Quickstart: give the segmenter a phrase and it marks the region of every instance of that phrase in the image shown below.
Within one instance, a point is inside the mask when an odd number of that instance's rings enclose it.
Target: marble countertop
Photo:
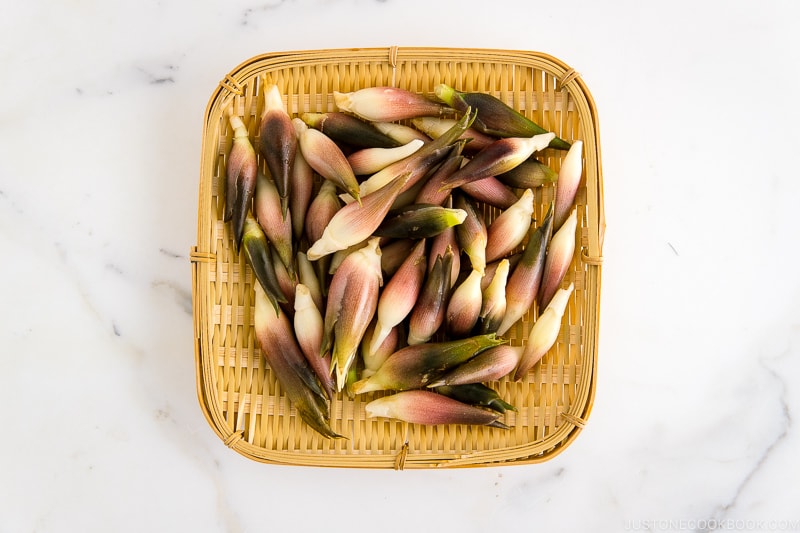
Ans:
[[[800,4],[792,2],[558,2],[544,6],[522,0],[495,3],[350,0],[191,2],[47,2],[7,3],[0,25],[0,230],[2,306],[0,393],[0,532],[216,531],[622,531],[800,531],[798,438],[800,309],[796,208],[800,192],[796,160],[800,114],[800,36],[795,30]],[[264,51],[387,46],[461,46],[544,51],[577,68],[599,107],[607,216],[597,395],[588,425],[566,452],[540,465],[437,471],[373,471],[271,466],[255,463],[226,448],[204,420],[195,391],[189,249],[195,244],[202,118],[209,97],[222,76],[243,61]]]

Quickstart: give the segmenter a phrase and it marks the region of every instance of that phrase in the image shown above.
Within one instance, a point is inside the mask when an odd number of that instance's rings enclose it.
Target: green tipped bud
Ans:
[[[522,356],[522,347],[506,345],[500,345],[486,350],[450,371],[437,380],[427,385],[429,388],[447,385],[459,385],[494,381],[506,376],[516,368]]]
[[[280,385],[282,390],[303,420],[311,427],[322,435],[329,438],[340,438],[329,425],[329,409],[323,393],[316,381],[313,371],[308,365],[297,344],[286,314],[282,312],[276,315],[269,307],[268,298],[260,286],[256,286],[255,293],[254,329],[256,338],[262,353]]]
[[[411,238],[418,239],[436,236],[447,228],[461,224],[468,214],[462,209],[449,209],[438,205],[422,204],[416,204],[402,209],[397,213],[386,218],[373,234],[384,237],[403,238]]]
[[[439,378],[447,371],[469,360],[486,349],[503,344],[505,341],[492,334],[442,342],[419,344],[402,348],[390,356],[374,375],[355,384],[354,390],[357,394],[382,390],[408,390],[427,386],[431,382]]]
[[[287,299],[283,293],[275,271],[268,242],[262,228],[252,215],[248,213],[244,226],[244,232],[242,242],[242,247],[245,253],[246,260],[251,267],[259,285],[262,289],[274,308],[276,313],[280,312],[279,303],[287,303]]]
[[[508,186],[520,189],[532,189],[557,182],[558,174],[548,166],[532,158],[530,158],[516,167],[504,173],[496,175],[497,179]]]
[[[434,87],[435,96],[455,109],[464,113],[469,107],[478,110],[478,119],[476,119],[474,127],[485,134],[501,137],[530,137],[536,135],[548,133],[547,130],[532,121],[494,96],[487,93],[473,92],[461,92],[443,83]],[[569,143],[554,136],[548,147],[565,150],[570,147]]]
[[[363,121],[353,116],[338,112],[330,112],[326,113],[303,113],[300,118],[309,126],[315,128],[334,140],[342,142],[354,147],[367,148],[391,148],[403,144],[382,132],[372,124]]]
[[[481,383],[446,386],[435,387],[436,392],[470,405],[488,408],[502,414],[509,410],[514,411],[518,411],[514,406],[504,401],[496,391]]]

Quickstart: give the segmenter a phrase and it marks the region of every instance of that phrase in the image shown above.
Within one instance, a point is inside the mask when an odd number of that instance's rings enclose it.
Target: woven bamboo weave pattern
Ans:
[[[222,78],[211,98],[205,115],[198,207],[198,242],[191,252],[198,398],[210,425],[226,445],[252,459],[275,464],[383,468],[419,468],[515,464],[545,461],[561,451],[582,431],[591,410],[596,383],[600,282],[604,220],[598,122],[593,100],[577,72],[549,55],[522,51],[394,47],[386,48],[306,51],[267,54],[249,59]],[[431,96],[435,85],[445,83],[460,90],[491,93],[566,141],[584,141],[583,177],[576,201],[579,218],[576,251],[563,287],[575,283],[557,343],[521,382],[505,379],[488,384],[519,410],[501,418],[511,429],[454,425],[424,426],[365,416],[364,405],[385,393],[368,393],[351,398],[339,393],[331,403],[331,428],[348,439],[327,440],[305,425],[290,406],[261,354],[253,333],[254,277],[243,256],[236,255],[228,225],[223,223],[225,164],[233,133],[223,112],[229,104],[241,116],[257,147],[265,76],[278,85],[289,114],[334,111],[333,91],[347,92],[371,86],[395,86]],[[514,345],[522,345],[539,310],[534,307],[505,337]],[[554,196],[554,185],[535,189],[535,228]],[[566,152],[546,149],[539,158],[557,172]],[[496,208],[481,207],[488,223],[500,212]]]

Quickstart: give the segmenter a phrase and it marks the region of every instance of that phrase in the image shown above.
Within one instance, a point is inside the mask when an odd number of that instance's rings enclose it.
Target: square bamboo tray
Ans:
[[[592,96],[576,71],[549,55],[535,52],[482,49],[412,48],[390,47],[269,53],[250,58],[227,74],[213,93],[205,113],[200,180],[197,246],[191,250],[197,391],[200,404],[211,427],[226,445],[252,460],[275,464],[375,468],[418,468],[505,465],[544,462],[564,450],[581,432],[591,411],[596,384],[598,330],[604,217],[598,119]],[[282,91],[289,114],[334,111],[333,90],[345,92],[372,86],[395,86],[430,95],[435,85],[443,82],[460,90],[489,92],[567,141],[584,141],[584,173],[576,201],[579,218],[576,251],[564,285],[575,284],[558,341],[523,381],[501,380],[490,385],[519,410],[501,418],[511,430],[457,425],[425,426],[384,419],[367,419],[363,408],[374,396],[368,393],[351,399],[340,393],[331,403],[331,427],[348,439],[325,439],[306,426],[288,403],[259,350],[253,333],[254,277],[243,257],[236,256],[227,224],[222,223],[225,165],[233,134],[222,112],[231,101],[248,127],[254,146],[263,105],[261,77],[267,73]],[[538,310],[534,308],[507,336],[513,345],[523,344]],[[535,191],[537,221],[541,219],[555,192],[551,185]],[[539,154],[557,172],[566,152],[548,149]],[[489,222],[498,213],[489,208],[483,210]]]

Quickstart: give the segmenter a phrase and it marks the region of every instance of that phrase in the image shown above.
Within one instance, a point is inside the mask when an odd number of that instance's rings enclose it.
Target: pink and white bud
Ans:
[[[452,337],[460,337],[468,335],[478,321],[482,305],[482,296],[480,285],[483,273],[473,269],[465,280],[454,289],[448,303],[446,315],[446,327]]]
[[[299,145],[302,155],[308,164],[313,169],[322,177],[332,182],[360,202],[359,185],[345,155],[332,139],[318,130],[306,127],[299,136]]]
[[[392,148],[365,148],[357,151],[348,156],[347,159],[353,171],[356,175],[368,175],[379,171],[391,164],[400,160],[416,152],[424,143],[420,140],[413,140],[408,143],[398,147]]]
[[[555,232],[551,239],[545,260],[544,269],[538,296],[539,309],[543,309],[549,304],[550,300],[561,285],[572,261],[576,246],[577,210],[573,209],[571,214],[559,230]]]
[[[313,261],[339,250],[343,250],[370,237],[383,221],[408,178],[408,174],[397,177],[380,189],[363,197],[360,205],[355,202],[348,204],[335,213],[325,228],[321,237],[313,243],[307,252],[308,258]]]
[[[458,385],[488,382],[501,379],[513,371],[517,366],[522,356],[523,348],[519,346],[501,345],[486,350],[450,371],[439,379],[427,385],[429,388],[447,385]]]
[[[567,218],[574,204],[577,191],[580,185],[582,170],[582,141],[575,141],[568,151],[561,165],[558,175],[558,180],[556,185],[554,215],[554,230],[557,231],[563,224]]]
[[[393,87],[370,87],[351,92],[345,93],[334,91],[333,95],[336,106],[340,111],[352,113],[368,121],[377,122],[391,122],[423,116],[439,116],[449,111],[447,107],[424,96],[407,90]]]
[[[349,255],[339,267],[332,278],[327,301],[323,332],[322,353],[332,344],[332,366],[335,371],[337,388],[341,390],[345,384],[349,370],[354,360],[367,328],[372,320],[376,310],[382,278],[380,263],[379,238],[371,238],[363,248]]]
[[[491,262],[499,259],[509,253],[524,240],[531,226],[534,207],[534,196],[531,189],[527,189],[516,203],[499,215],[489,226],[487,230],[486,261]]]
[[[401,392],[379,398],[368,403],[365,407],[367,417],[379,417],[397,419],[405,422],[428,425],[448,424],[487,425],[502,428],[508,428],[499,421],[500,414],[495,412],[468,405],[438,393],[421,390]]]
[[[491,281],[483,291],[482,296],[482,304],[480,316],[482,320],[481,329],[483,333],[487,333],[496,332],[501,324],[506,311],[506,285],[510,267],[510,262],[506,259],[502,259],[492,276]],[[487,270],[485,277],[489,275]]]
[[[419,241],[410,254],[391,279],[387,282],[379,299],[377,310],[377,320],[373,337],[367,351],[370,355],[378,349],[393,328],[402,322],[409,314],[416,303],[424,282],[427,262],[425,252],[425,239]]]

